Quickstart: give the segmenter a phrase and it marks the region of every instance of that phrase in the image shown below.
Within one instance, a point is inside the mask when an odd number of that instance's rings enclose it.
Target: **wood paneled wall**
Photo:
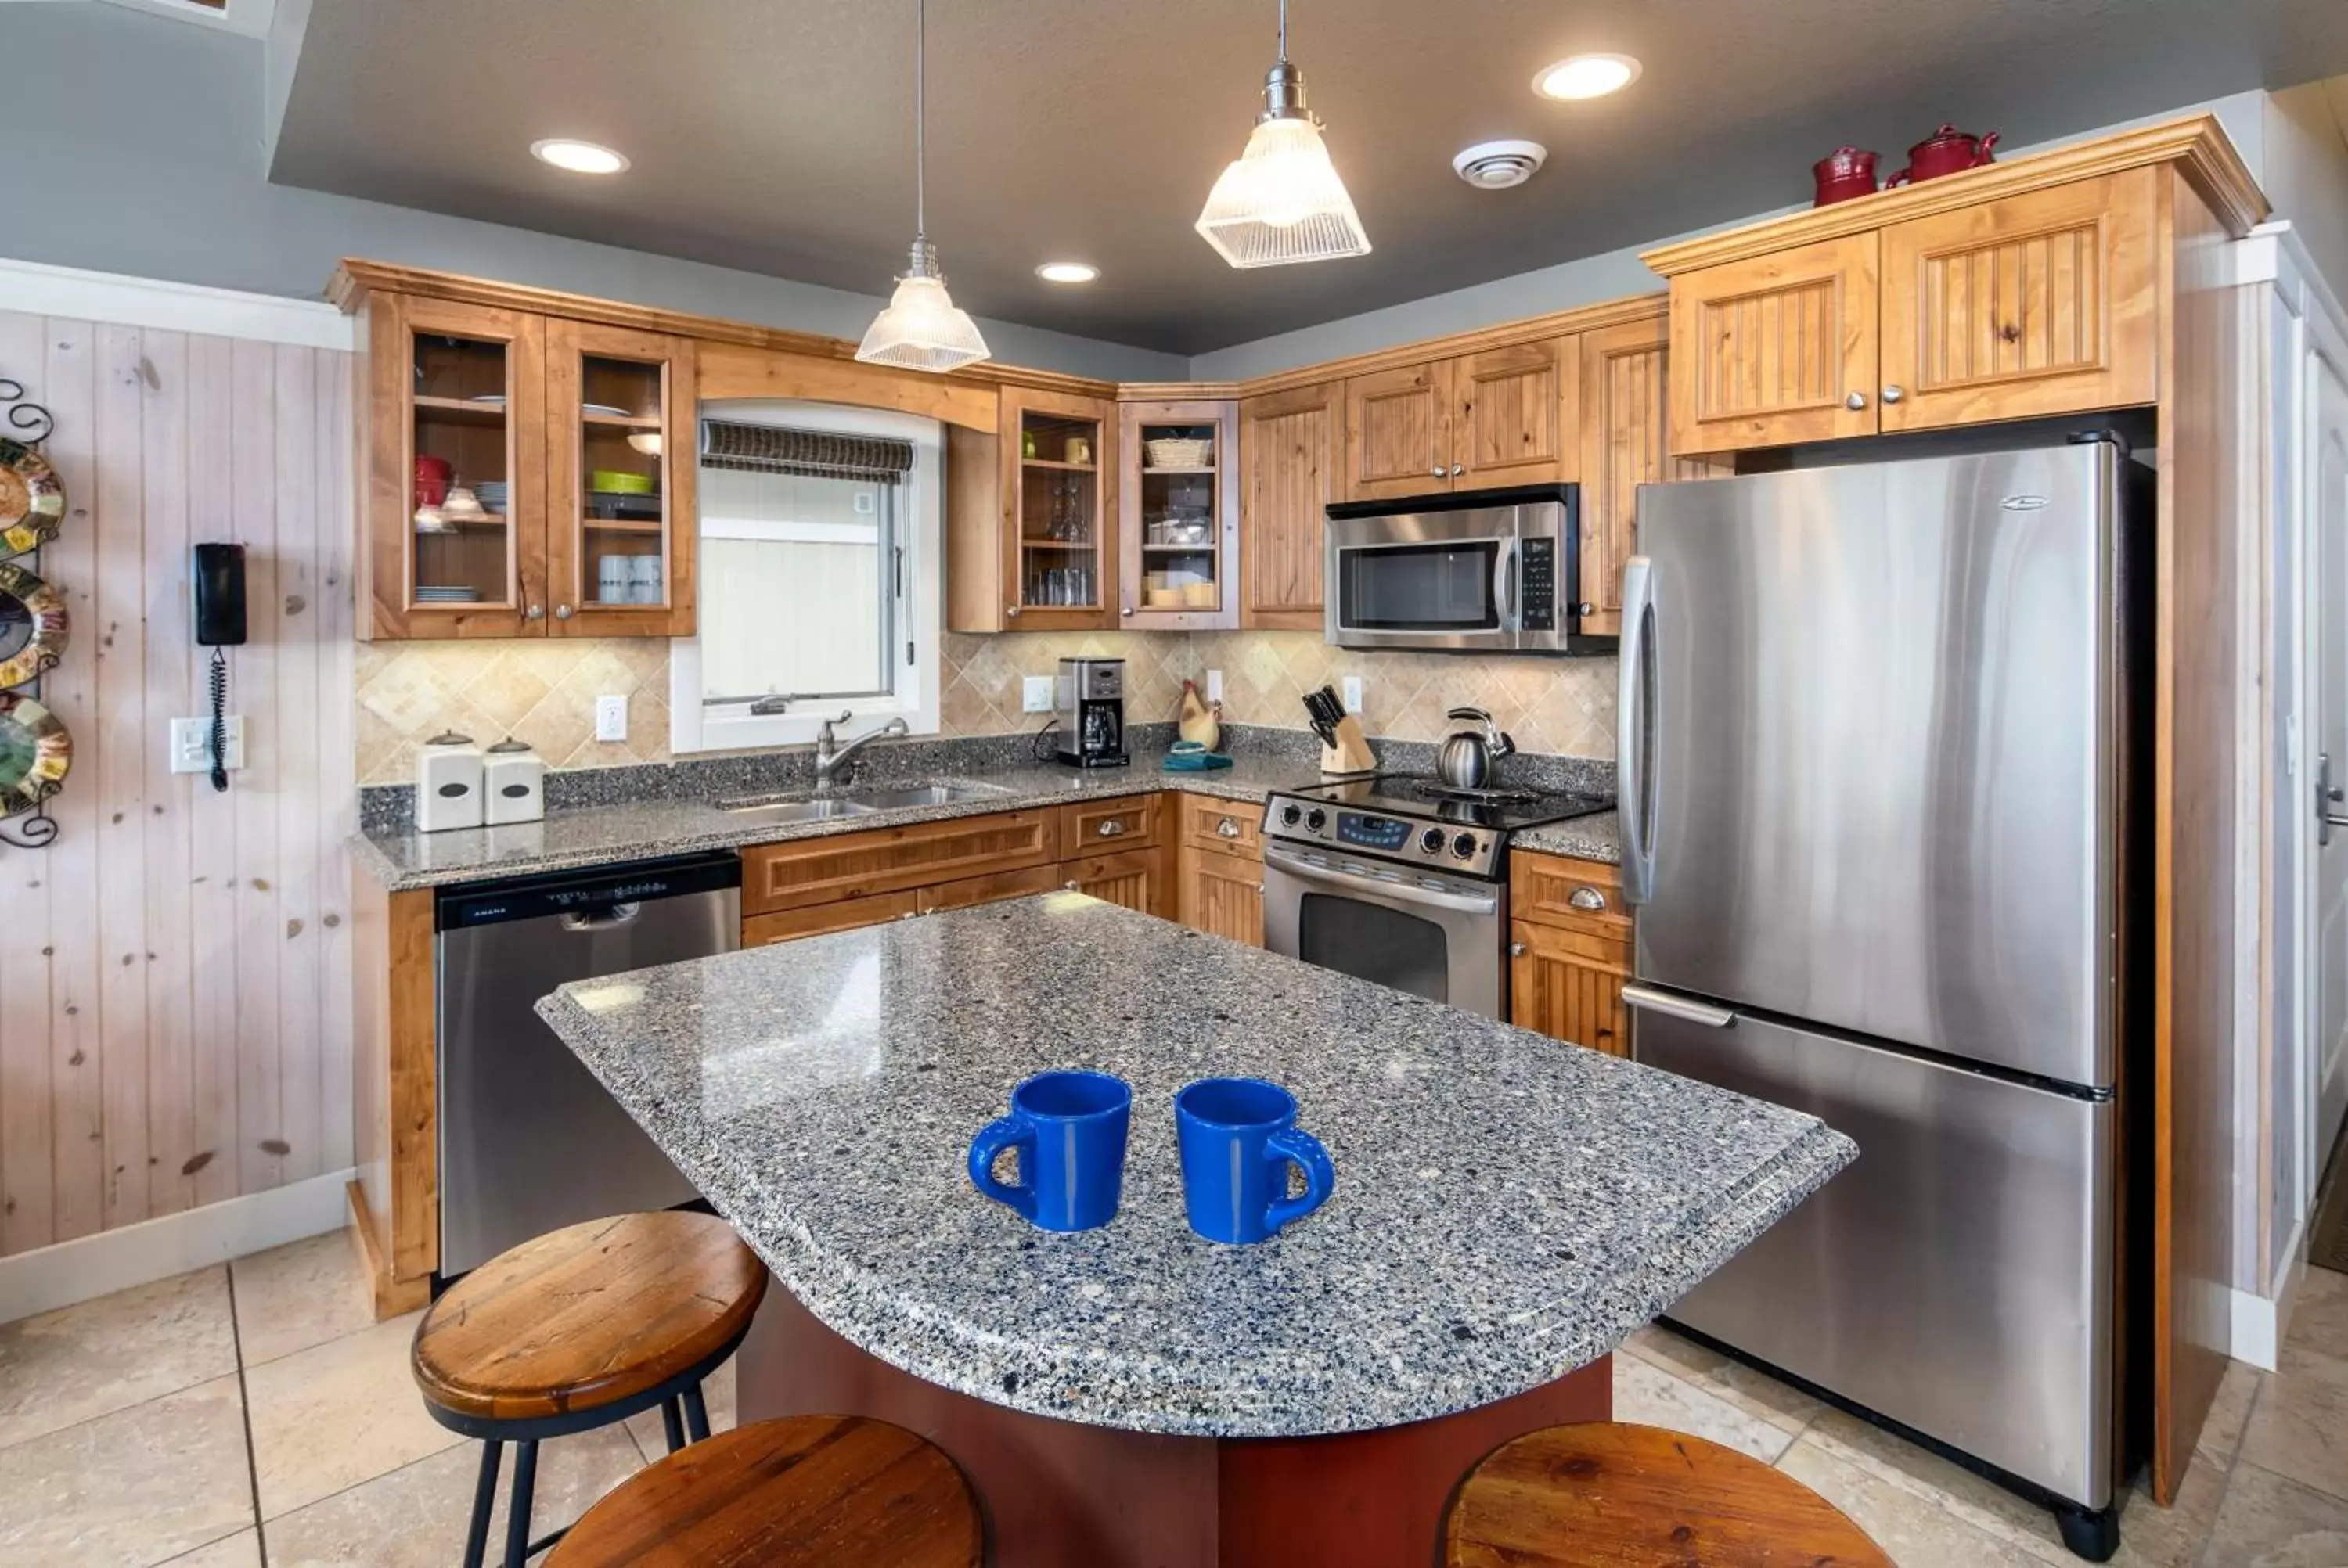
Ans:
[[[73,620],[69,651],[43,694],[75,737],[74,768],[54,806],[60,835],[41,851],[0,847],[0,1253],[13,1254],[344,1168],[351,1163],[348,875],[342,842],[354,825],[348,356],[330,351],[0,312],[0,374],[21,381],[57,421],[46,448],[68,490],[68,523],[38,569],[67,594]],[[248,550],[249,642],[231,651],[231,712],[244,715],[247,766],[218,794],[203,775],[168,773],[168,721],[207,712],[207,651],[191,645],[188,604],[188,547],[204,539],[242,542]]]

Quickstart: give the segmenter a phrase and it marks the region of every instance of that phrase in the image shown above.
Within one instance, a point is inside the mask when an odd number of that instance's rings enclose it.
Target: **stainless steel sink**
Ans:
[[[999,786],[958,781],[944,781],[909,786],[861,788],[851,790],[850,797],[876,810],[885,810],[942,805],[1004,795],[1011,792]]]
[[[811,797],[801,794],[766,794],[717,799],[714,804],[717,809],[730,814],[755,814],[778,822],[805,822],[866,815],[879,808],[861,801],[840,796]]]

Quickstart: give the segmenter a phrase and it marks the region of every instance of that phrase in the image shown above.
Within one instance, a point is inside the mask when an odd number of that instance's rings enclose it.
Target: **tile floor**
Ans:
[[[478,1451],[427,1419],[407,1378],[411,1317],[375,1326],[347,1239],[336,1233],[0,1327],[0,1568],[292,1568],[335,1564],[443,1568],[458,1558]],[[1988,1568],[2068,1563],[2048,1516],[1949,1464],[1663,1330],[1638,1335],[1614,1362],[1617,1417],[1684,1430],[1743,1450],[1798,1477],[1850,1513],[1905,1568]],[[2131,1499],[2118,1563],[2150,1568],[2348,1568],[2348,1276],[2312,1269],[2277,1376],[2233,1368],[2176,1509]],[[664,1448],[654,1414],[626,1427],[547,1445],[539,1474],[540,1529],[567,1522]],[[710,1388],[713,1423],[732,1424],[731,1372]]]

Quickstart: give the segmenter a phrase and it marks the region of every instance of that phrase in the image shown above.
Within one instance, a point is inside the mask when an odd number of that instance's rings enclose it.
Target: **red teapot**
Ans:
[[[1847,146],[1812,165],[1816,189],[1814,207],[1822,207],[1874,192],[1878,190],[1876,171],[1878,153]]]
[[[1943,123],[1931,138],[1910,148],[1909,166],[1886,181],[1886,189],[1935,178],[1990,164],[2001,133],[1993,131],[1979,138]]]

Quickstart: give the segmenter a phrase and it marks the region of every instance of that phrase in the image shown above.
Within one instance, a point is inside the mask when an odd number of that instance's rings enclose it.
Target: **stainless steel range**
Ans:
[[[1612,798],[1514,789],[1459,789],[1415,775],[1386,774],[1275,793],[1266,804],[1264,932],[1268,950],[1397,988],[1498,1020],[1507,1013],[1507,880],[1509,839],[1518,830],[1614,809]]]

